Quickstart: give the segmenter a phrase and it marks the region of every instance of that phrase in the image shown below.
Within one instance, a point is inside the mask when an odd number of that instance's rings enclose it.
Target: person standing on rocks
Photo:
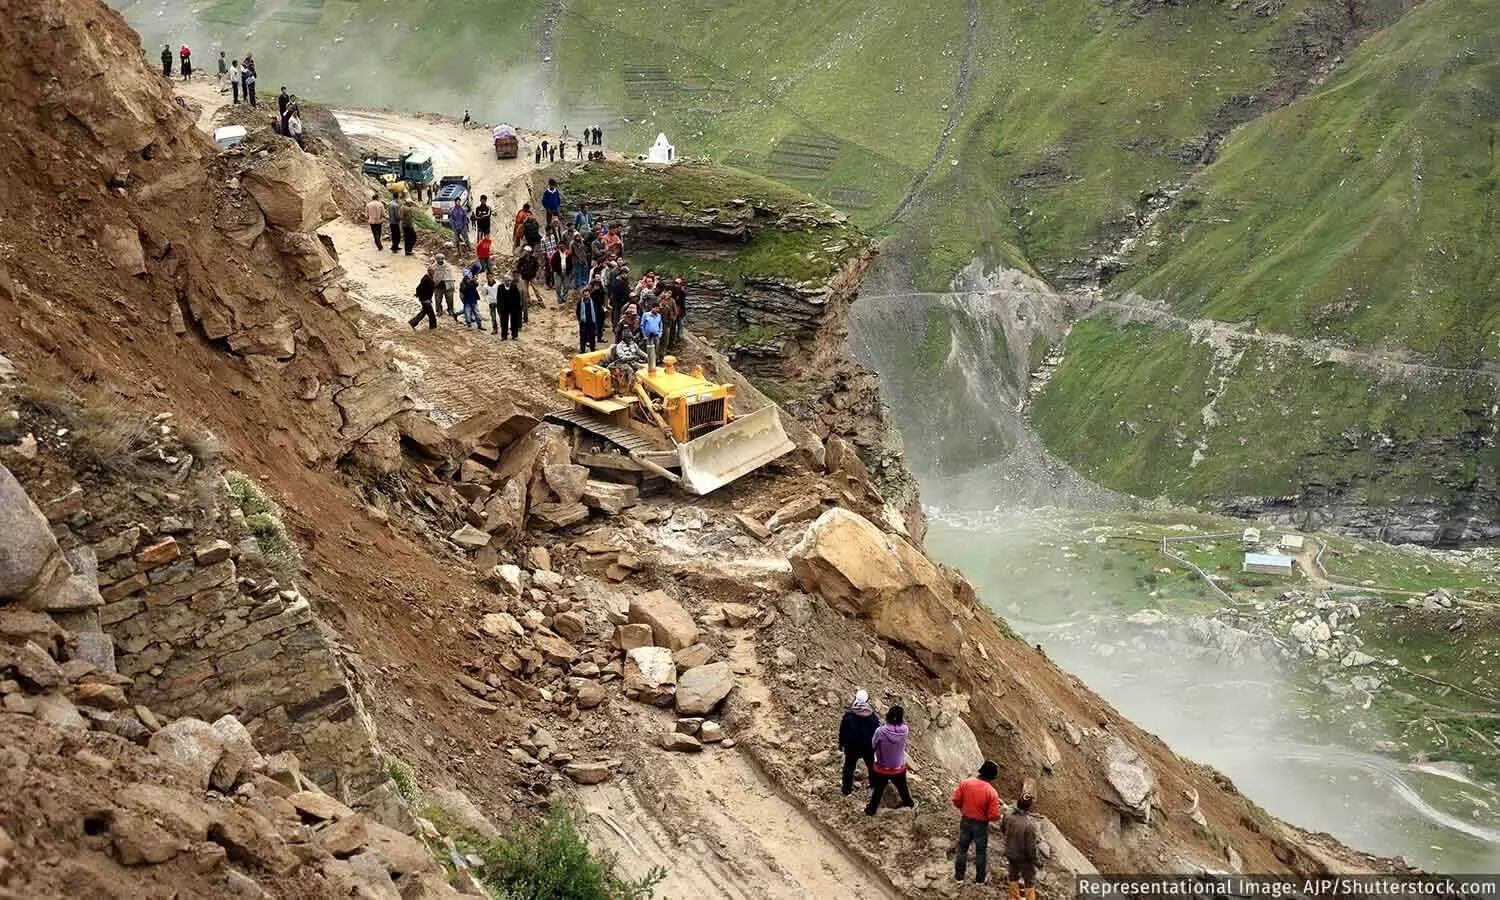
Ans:
[[[681,339],[683,324],[686,312],[686,291],[684,280],[678,276],[667,289],[667,294],[674,307],[671,326],[667,334],[667,344],[669,348],[676,347]]]
[[[229,72],[229,81],[232,94],[232,105],[238,105],[240,101],[242,76],[242,72],[239,59],[236,59],[231,62]]]
[[[853,781],[858,761],[864,760],[867,778],[873,783],[873,742],[875,733],[882,723],[870,704],[867,691],[861,687],[856,692],[850,706],[845,710],[839,726],[838,744],[843,753],[841,794],[848,797],[853,791]]]
[[[449,223],[453,231],[456,250],[473,249],[469,237],[469,213],[462,203],[456,203],[449,211]]]
[[[279,125],[279,132],[280,134],[289,136],[288,124],[289,108],[292,98],[288,91],[287,87],[283,85],[277,98],[278,105]]]
[[[1021,900],[1023,886],[1026,900],[1035,900],[1036,894],[1035,885],[1036,871],[1041,863],[1036,825],[1029,813],[1033,803],[1033,797],[1023,795],[1003,822],[1002,829],[1005,839],[1005,853],[1008,865],[1008,892],[1010,900]]]
[[[500,333],[502,340],[511,339],[518,339],[523,320],[524,308],[522,297],[516,283],[516,276],[511,272],[500,287],[498,294],[500,310]]]
[[[222,85],[228,73],[228,66],[225,51],[221,50],[217,60],[216,85]],[[225,91],[220,86],[220,94]]]
[[[865,810],[866,816],[874,816],[879,808],[888,785],[894,785],[898,792],[901,808],[915,807],[915,803],[910,796],[907,779],[908,766],[906,749],[908,737],[908,729],[904,721],[904,709],[898,705],[887,710],[886,723],[876,729],[872,742],[874,759],[873,774],[871,778],[871,796]]]
[[[992,783],[998,775],[998,767],[994,762],[986,760],[982,764],[976,776],[962,781],[952,795],[951,802],[961,813],[955,861],[955,882],[964,882],[969,848],[973,845],[975,858],[975,884],[982,884],[986,882],[988,868],[987,847],[990,823],[1001,817],[1000,799]]]
[[[170,78],[172,73],[172,65],[173,55],[169,44],[164,44],[160,57],[162,66],[162,73],[164,78]]]
[[[437,328],[437,322],[432,300],[436,286],[433,276],[433,269],[430,265],[424,273],[415,290],[415,294],[420,304],[420,310],[414,317],[409,320],[409,325],[414,331],[423,318],[427,319],[429,330]]]
[[[183,81],[189,81],[191,77],[192,71],[191,50],[185,44],[180,47],[179,53],[181,77]]]
[[[416,235],[414,221],[414,204],[409,198],[400,208],[400,222],[404,247],[404,255],[413,256],[416,244]]]
[[[387,215],[386,205],[380,200],[378,193],[372,193],[371,200],[367,203],[366,210],[367,223],[370,227],[372,235],[377,251],[383,251],[382,235]]]

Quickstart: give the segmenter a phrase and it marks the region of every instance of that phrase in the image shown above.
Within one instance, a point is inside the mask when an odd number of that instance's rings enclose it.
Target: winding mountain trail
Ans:
[[[877,231],[888,227],[899,219],[914,200],[936,168],[946,156],[953,137],[966,111],[969,91],[973,73],[973,59],[979,20],[979,0],[967,0],[968,21],[964,35],[959,67],[953,98],[950,104],[948,117],[932,157],[922,170],[918,172],[905,194],[890,214],[875,227]]]
[[[1064,304],[1076,311],[1074,317],[1079,320],[1100,315],[1110,315],[1125,323],[1140,321],[1188,330],[1196,341],[1205,341],[1220,346],[1235,344],[1256,344],[1294,351],[1319,361],[1364,369],[1386,378],[1413,381],[1430,381],[1436,378],[1485,378],[1500,385],[1500,365],[1486,364],[1471,368],[1449,367],[1411,360],[1409,352],[1398,357],[1394,351],[1371,351],[1351,349],[1325,339],[1299,337],[1276,332],[1248,330],[1254,326],[1213,319],[1185,317],[1172,312],[1163,305],[1151,303],[1139,298],[1089,300],[1052,291],[1016,291],[1044,303]],[[936,298],[969,296],[973,291],[918,291],[861,296],[861,303],[929,297]]]

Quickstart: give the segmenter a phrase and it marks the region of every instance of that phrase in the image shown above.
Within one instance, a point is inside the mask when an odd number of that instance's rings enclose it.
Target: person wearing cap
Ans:
[[[976,777],[963,780],[956,788],[951,798],[952,805],[959,810],[961,815],[955,860],[955,881],[964,882],[969,848],[973,845],[975,858],[975,884],[985,883],[988,869],[987,846],[990,823],[1001,817],[1000,799],[992,783],[998,775],[998,767],[994,762],[987,760],[982,763]]]
[[[433,266],[434,278],[443,304],[447,314],[455,320],[459,319],[460,315],[454,304],[455,283],[452,268],[448,265],[444,254],[438,253],[435,257]]]
[[[1026,900],[1036,900],[1035,882],[1036,871],[1041,865],[1037,828],[1030,816],[1033,798],[1023,794],[1001,824],[1005,840],[1005,853],[1008,865],[1008,893],[1011,900],[1022,900],[1023,887]]]
[[[644,342],[640,330],[640,320],[637,307],[632,303],[628,303],[621,313],[619,322],[614,330],[614,339],[616,343],[628,342],[639,346]]]
[[[867,780],[873,775],[874,756],[873,745],[874,733],[881,724],[880,718],[869,702],[868,692],[862,687],[855,692],[852,703],[844,712],[839,728],[838,743],[844,757],[842,774],[841,793],[846,796],[852,794],[854,776],[858,762],[864,760]]]

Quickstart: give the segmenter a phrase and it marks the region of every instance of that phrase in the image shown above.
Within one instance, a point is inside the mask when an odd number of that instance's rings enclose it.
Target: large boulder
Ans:
[[[683,673],[678,679],[676,695],[676,709],[680,716],[707,716],[734,688],[734,674],[730,664],[722,662],[694,667]]]
[[[676,687],[676,666],[670,650],[663,647],[639,647],[628,651],[623,671],[624,690],[628,699],[659,706],[667,706],[672,702]]]
[[[183,718],[170,723],[153,734],[148,744],[148,750],[184,774],[201,790],[209,789],[214,770],[224,752],[224,735],[208,723],[194,718]]]
[[[630,602],[629,623],[650,625],[657,646],[673,651],[688,647],[697,642],[698,629],[690,614],[676,601],[663,591],[655,590],[634,597]]]
[[[73,573],[53,534],[45,517],[7,468],[0,466],[0,534],[5,536],[0,542],[0,600],[41,598],[66,582]]]
[[[958,619],[962,609],[951,581],[932,562],[905,540],[887,534],[863,517],[842,508],[833,508],[820,515],[789,555],[792,570],[802,587],[844,614],[869,619],[878,634],[895,643],[940,658],[955,657],[963,639]]]
[[[490,496],[483,509],[485,518],[482,530],[490,534],[501,543],[509,543],[520,537],[524,530],[527,505],[526,489],[522,480],[517,478],[509,478],[501,488]]]
[[[242,185],[260,207],[269,225],[288,231],[310,232],[338,216],[338,210],[333,198],[330,183],[312,156],[289,149],[258,159],[242,177]]]
[[[935,758],[953,780],[959,780],[973,776],[984,760],[983,752],[974,733],[962,717],[962,713],[968,710],[967,698],[957,694],[948,694],[939,699],[939,705],[928,734]]]
[[[516,409],[514,405],[505,400],[495,400],[490,407],[455,424],[447,429],[447,436],[459,442],[465,453],[474,452],[492,461],[498,458],[499,453],[538,425],[537,418]]]
[[[147,274],[144,252],[138,230],[135,225],[104,224],[99,231],[100,248],[106,260],[118,270],[130,276]]]
[[[372,374],[362,374],[354,384],[338,391],[333,398],[341,413],[343,422],[340,432],[346,438],[356,441],[378,426],[412,408],[414,404],[409,394],[407,380],[397,369],[374,370]]]
[[[1116,795],[1108,801],[1126,815],[1144,821],[1149,821],[1151,809],[1157,794],[1157,781],[1148,763],[1136,750],[1117,736],[1113,736],[1104,749],[1100,761],[1107,780]]]

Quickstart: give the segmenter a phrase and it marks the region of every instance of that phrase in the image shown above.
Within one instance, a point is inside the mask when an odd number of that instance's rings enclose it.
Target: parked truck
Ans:
[[[431,205],[431,213],[438,221],[446,221],[452,207],[459,204],[470,206],[471,183],[468,176],[442,176],[432,196]]]
[[[384,181],[386,176],[392,176],[392,180],[403,182],[408,186],[428,186],[434,181],[433,165],[430,157],[417,151],[409,151],[399,156],[385,156],[369,153],[363,155],[361,169],[364,174],[376,177]]]
[[[495,148],[496,159],[516,159],[519,154],[519,141],[518,136],[514,128],[508,124],[502,123],[495,127],[492,134]]]

